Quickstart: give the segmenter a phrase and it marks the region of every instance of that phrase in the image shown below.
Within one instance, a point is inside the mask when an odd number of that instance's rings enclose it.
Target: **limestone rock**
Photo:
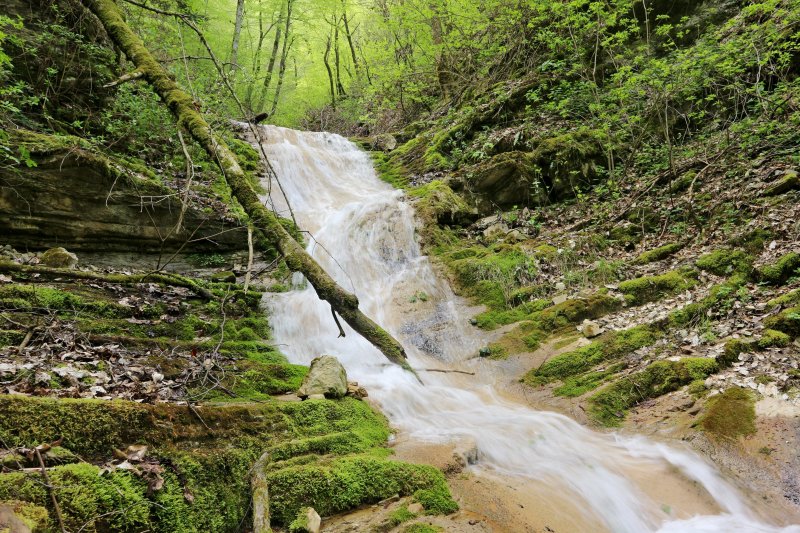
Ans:
[[[578,327],[579,331],[587,338],[593,338],[598,336],[602,334],[604,330],[597,322],[591,321],[587,319]]]
[[[419,503],[415,502],[408,505],[408,511],[414,514],[420,514],[424,511],[424,507]]]
[[[64,247],[55,247],[47,250],[40,258],[42,265],[55,268],[63,268],[72,269],[76,267],[78,262],[78,258],[74,253],[68,252]]]
[[[297,393],[302,398],[306,398],[316,394],[321,394],[328,398],[341,398],[348,392],[348,385],[346,371],[336,357],[328,355],[323,355],[312,360],[309,372],[304,379]]]
[[[385,152],[389,152],[393,150],[397,147],[397,141],[395,137],[390,134],[380,134],[375,137],[372,144],[374,148]]]
[[[300,510],[298,515],[294,522],[290,525],[290,530],[295,533],[319,533],[321,526],[321,519],[318,513],[311,506]]]
[[[552,300],[554,305],[557,305],[567,301],[568,297],[566,294],[561,294],[554,296]]]
[[[486,228],[483,232],[484,237],[491,239],[503,237],[509,230],[509,228],[503,221],[499,221]]]

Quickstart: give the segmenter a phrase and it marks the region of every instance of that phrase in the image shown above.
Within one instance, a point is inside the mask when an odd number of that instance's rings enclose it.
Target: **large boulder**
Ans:
[[[348,383],[345,369],[335,356],[323,355],[312,360],[309,372],[305,377],[297,393],[301,398],[305,398],[315,395],[323,395],[327,398],[341,398],[348,392]]]
[[[50,248],[41,256],[40,260],[43,265],[50,267],[71,269],[76,267],[78,262],[78,257],[73,253],[69,252],[63,247]]]

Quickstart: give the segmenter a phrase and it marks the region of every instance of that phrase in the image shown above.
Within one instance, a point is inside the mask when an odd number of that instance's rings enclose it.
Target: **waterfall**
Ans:
[[[424,387],[410,374],[389,363],[382,354],[345,325],[347,336],[340,339],[327,302],[320,300],[299,274],[293,275],[294,291],[266,296],[276,341],[292,362],[307,364],[318,354],[334,354],[345,366],[350,378],[366,388],[395,427],[407,437],[423,441],[444,442],[468,439],[476,443],[481,458],[473,468],[476,474],[512,476],[545,494],[549,493],[574,501],[585,522],[598,525],[591,531],[640,532],[800,532],[800,526],[778,527],[763,523],[744,498],[710,463],[687,449],[645,439],[591,431],[563,415],[535,410],[500,395],[479,369],[475,376],[421,372]],[[414,211],[401,193],[378,179],[368,155],[339,135],[263,127],[264,146],[300,226],[306,233],[307,250],[338,283],[359,296],[362,310],[403,342],[413,368],[464,368],[476,354],[480,341],[448,285],[439,279],[415,240]],[[276,184],[264,183],[272,192],[265,200],[286,217],[288,208]],[[694,508],[684,502],[692,491],[709,504]]]

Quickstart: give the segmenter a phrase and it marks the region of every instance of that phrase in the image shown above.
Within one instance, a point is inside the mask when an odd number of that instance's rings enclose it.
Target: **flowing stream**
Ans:
[[[559,414],[535,410],[500,395],[478,368],[475,376],[420,371],[425,386],[395,365],[343,323],[348,335],[340,339],[329,307],[296,273],[292,292],[268,296],[275,338],[291,361],[306,364],[319,354],[335,354],[347,369],[348,377],[366,388],[401,434],[420,441],[446,442],[467,439],[476,444],[480,454],[475,473],[514,478],[545,495],[559,495],[551,504],[568,499],[592,531],[634,532],[800,532],[800,526],[777,527],[764,523],[738,491],[718,473],[714,466],[691,451],[641,438],[594,432]],[[263,127],[264,146],[300,226],[309,232],[308,251],[341,285],[358,295],[363,311],[392,332],[404,344],[413,368],[470,368],[480,345],[478,335],[446,283],[439,280],[416,242],[414,212],[402,193],[377,179],[369,156],[340,135]],[[285,203],[275,184],[271,185],[273,206],[288,216]]]

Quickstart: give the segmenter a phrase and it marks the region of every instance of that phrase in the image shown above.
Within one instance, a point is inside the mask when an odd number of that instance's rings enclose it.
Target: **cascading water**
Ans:
[[[467,438],[475,441],[480,452],[479,470],[522,479],[532,487],[547,486],[547,492],[572,499],[593,529],[637,533],[649,531],[676,532],[800,532],[800,526],[777,527],[761,523],[734,488],[708,463],[693,453],[644,439],[592,432],[562,414],[537,411],[501,397],[478,376],[421,372],[424,387],[412,375],[389,363],[384,356],[345,325],[347,336],[340,339],[329,306],[295,274],[295,290],[269,297],[274,335],[291,361],[308,364],[313,357],[324,353],[338,356],[351,378],[366,387],[396,428],[413,439],[442,442]],[[358,295],[362,310],[397,336],[406,347],[411,365],[418,369],[467,365],[478,349],[478,340],[448,286],[438,279],[416,243],[413,211],[399,192],[378,180],[368,156],[341,136],[265,127],[262,132],[264,146],[300,226],[310,234],[308,251],[339,284]],[[663,487],[668,477],[678,478],[711,503],[699,512],[670,500]],[[280,193],[269,199],[278,210],[287,209]]]

